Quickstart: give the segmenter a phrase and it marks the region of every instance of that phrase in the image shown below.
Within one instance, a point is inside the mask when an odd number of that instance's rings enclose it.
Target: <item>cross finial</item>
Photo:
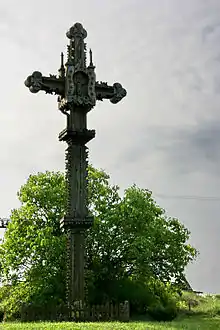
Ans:
[[[61,53],[61,65],[59,71],[59,76],[63,78],[65,77],[65,73],[64,60],[64,55],[62,51]]]
[[[64,65],[64,55],[62,51],[61,53],[61,67],[65,66]]]
[[[94,67],[93,63],[92,52],[91,48],[89,52],[90,56],[90,65],[88,66],[93,67]]]
[[[75,23],[67,32],[66,34],[67,38],[72,39],[80,38],[81,39],[85,39],[87,36],[87,32],[83,27],[81,23]]]

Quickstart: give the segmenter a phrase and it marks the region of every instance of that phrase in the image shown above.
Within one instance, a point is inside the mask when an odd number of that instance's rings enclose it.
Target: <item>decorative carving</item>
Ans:
[[[120,83],[117,83],[113,84],[113,87],[108,85],[107,82],[96,82],[95,91],[96,89],[96,99],[101,101],[104,99],[108,99],[114,104],[118,103],[121,99],[125,97],[127,94],[126,90],[124,89]]]
[[[29,88],[29,90],[33,93],[37,93],[41,90],[42,90],[49,94],[56,94],[62,96],[64,95],[64,81],[65,80],[60,77],[58,79],[55,75],[51,75],[48,77],[43,77],[41,72],[37,71],[34,71],[32,75],[28,76],[26,80],[25,81],[25,86]]]
[[[87,32],[80,23],[75,23],[69,30],[66,34],[66,36],[70,39],[69,54],[69,61],[74,65],[74,69],[75,71],[82,70],[86,69],[86,44],[85,46],[84,40],[87,36]]]
[[[90,52],[90,62],[89,67],[94,68],[92,57],[92,51],[91,48],[89,54]]]
[[[42,90],[50,94],[59,94],[58,101],[59,108],[66,116],[73,107],[83,107],[88,111],[92,109],[95,105],[97,100],[109,99],[112,103],[116,104],[123,98],[126,96],[126,90],[118,83],[116,83],[112,86],[108,86],[107,82],[96,82],[95,67],[93,64],[92,53],[90,48],[90,63],[88,67],[86,67],[86,45],[83,40],[87,37],[87,32],[80,23],[77,23],[71,27],[67,33],[67,37],[70,39],[70,43],[68,47],[68,59],[66,65],[66,69],[64,68],[63,59],[63,53],[61,53],[61,66],[59,70],[59,75],[58,79],[55,75],[50,74],[49,77],[44,77],[40,72],[36,71],[26,79],[25,84],[30,90],[32,93],[36,93]]]
[[[73,65],[69,65],[67,66],[66,75],[66,81],[65,94],[65,98],[63,104],[69,111],[69,107],[68,109],[67,105],[71,105],[73,101],[74,93],[74,83],[73,81],[74,67]],[[61,107],[59,108],[62,108],[62,104]]]
[[[61,53],[61,65],[59,71],[58,69],[59,75],[60,78],[65,78],[65,74],[64,59],[64,55],[62,51]]]
[[[73,78],[74,91],[73,94],[73,103],[78,106],[88,106],[90,105],[90,101],[89,97],[88,90],[89,79],[88,74],[79,71],[74,73]]]
[[[75,25],[71,27],[67,33],[67,36],[70,40],[70,44],[68,47],[68,60],[66,66],[66,75],[65,94],[65,98],[59,100],[59,109],[61,110],[65,109],[68,111],[74,106],[84,106],[89,110],[94,107],[96,102],[95,91],[95,76],[93,63],[91,66],[91,59],[92,55],[90,50],[90,66],[86,69],[86,44],[83,42],[87,35],[86,31],[80,23],[76,23]]]
[[[27,78],[25,82],[26,88],[27,86],[32,93],[36,93],[40,91],[42,88],[43,84],[42,80],[42,76],[41,72],[35,71],[32,75]]]
[[[66,84],[66,98],[59,98],[59,109],[62,110],[64,109],[68,111],[75,106],[82,106],[90,110],[95,106],[96,102],[95,83],[95,78],[96,80],[94,69],[90,67],[83,71],[76,71],[72,65],[68,65],[67,69]]]
[[[110,99],[111,103],[115,104],[122,100],[122,98],[124,98],[127,94],[126,90],[124,89],[120,83],[114,83],[113,86],[114,90],[114,94],[112,98]]]
[[[66,34],[67,38],[72,39],[74,39],[79,38],[83,40],[84,39],[87,37],[87,31],[83,28],[82,24],[77,22],[78,23],[76,23],[68,30]]]

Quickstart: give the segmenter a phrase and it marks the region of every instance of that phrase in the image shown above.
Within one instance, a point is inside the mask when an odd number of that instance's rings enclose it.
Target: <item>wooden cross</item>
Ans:
[[[58,106],[61,111],[67,115],[73,106],[77,107],[78,106],[83,107],[88,111],[92,109],[95,105],[97,100],[109,99],[114,104],[118,103],[123,98],[126,96],[126,91],[120,83],[114,83],[113,86],[109,86],[106,82],[100,82],[96,81],[95,71],[95,67],[93,64],[92,55],[92,51],[89,52],[90,62],[88,67],[86,67],[86,45],[84,41],[87,35],[86,31],[80,23],[76,23],[66,34],[70,41],[68,48],[68,56],[66,65],[64,67],[64,57],[62,52],[61,55],[61,65],[58,76],[54,75],[49,75],[49,77],[44,77],[41,72],[37,71],[34,72],[26,79],[25,84],[33,94],[42,90],[49,94],[54,94],[58,95]]]
[[[26,79],[25,84],[33,94],[41,90],[47,93],[58,95],[58,109],[67,116],[67,126],[59,135],[59,141],[67,141],[66,158],[67,202],[65,215],[61,222],[61,227],[66,231],[67,237],[67,304],[71,315],[74,310],[73,305],[82,306],[84,303],[84,268],[85,230],[92,226],[93,218],[89,213],[87,198],[87,179],[88,155],[86,143],[95,137],[95,130],[87,130],[87,114],[96,104],[97,100],[109,99],[114,105],[126,96],[126,91],[119,82],[110,86],[105,82],[96,82],[95,69],[92,58],[92,51],[89,52],[90,62],[86,67],[86,45],[84,41],[87,35],[86,31],[80,23],[76,23],[66,34],[70,41],[68,48],[67,61],[64,67],[64,56],[61,52],[61,65],[58,76],[52,74],[48,77],[44,77],[40,72],[36,71]]]

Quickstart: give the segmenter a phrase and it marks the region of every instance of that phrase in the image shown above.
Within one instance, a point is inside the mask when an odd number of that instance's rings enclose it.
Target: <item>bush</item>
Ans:
[[[157,305],[149,308],[148,311],[149,314],[154,320],[159,321],[171,321],[176,318],[178,313],[177,308],[175,303],[169,302],[171,303],[165,306],[164,306],[160,303]]]
[[[134,316],[146,314],[146,306],[149,306],[156,301],[154,295],[151,291],[148,285],[146,285],[142,282],[133,280],[132,279],[124,278],[126,279],[104,282],[95,282],[94,285],[89,287],[89,304],[102,304],[107,301],[116,302],[120,302],[129,301],[130,306],[130,310],[131,316]]]
[[[170,284],[165,284],[157,280],[152,283],[153,285],[153,292],[156,299],[156,303],[153,304],[147,308],[147,312],[154,320],[159,321],[171,321],[178,316],[178,308],[177,306],[178,298],[177,294],[171,286]]]
[[[149,317],[159,321],[168,321],[172,320],[177,316],[178,312],[177,304],[178,296],[170,284],[165,284],[158,280],[151,280],[145,283],[142,281],[128,280],[118,281],[112,283],[108,283],[108,288],[109,290],[108,295],[111,295],[111,299],[118,301],[123,301],[128,300],[130,303],[130,315],[135,318],[138,317]]]

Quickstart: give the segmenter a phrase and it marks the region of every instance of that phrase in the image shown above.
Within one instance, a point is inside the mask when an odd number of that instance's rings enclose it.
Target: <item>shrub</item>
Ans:
[[[94,286],[89,288],[89,304],[101,304],[106,302],[104,301],[120,302],[129,301],[130,306],[130,310],[131,316],[134,316],[146,314],[146,306],[153,305],[151,304],[155,302],[155,298],[148,285],[145,285],[143,282],[125,278],[126,279],[104,282],[94,283]]]
[[[153,304],[147,308],[147,312],[154,320],[159,321],[170,321],[174,319],[177,315],[178,313],[178,307],[177,303],[178,299],[177,294],[171,286],[170,284],[165,284],[161,282],[156,280],[153,284],[153,292],[156,299],[156,303]]]
[[[176,318],[178,313],[177,308],[175,303],[171,302],[169,304],[165,306],[160,303],[158,303],[158,305],[150,307],[148,310],[149,315],[155,320],[158,321],[171,321]]]

